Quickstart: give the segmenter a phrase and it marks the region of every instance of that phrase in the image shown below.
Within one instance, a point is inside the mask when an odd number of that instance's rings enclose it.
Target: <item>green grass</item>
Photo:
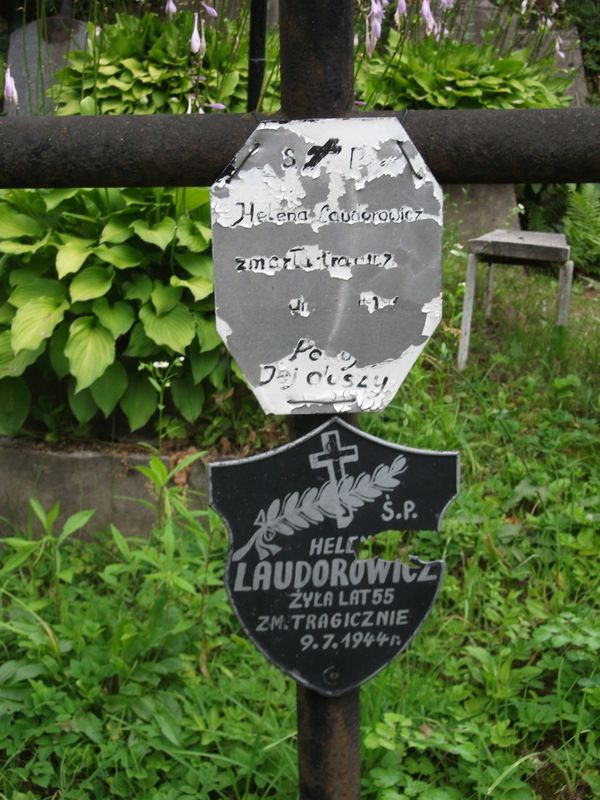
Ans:
[[[465,258],[448,254],[445,265],[445,321],[390,407],[383,414],[361,417],[364,430],[409,446],[462,451],[462,489],[437,533],[414,534],[390,545],[422,556],[447,559],[447,574],[440,600],[410,649],[362,690],[363,800],[588,800],[600,796],[599,552],[600,474],[598,452],[600,294],[598,284],[575,283],[568,336],[558,336],[553,324],[556,280],[546,275],[499,267],[493,319],[487,324],[477,302],[469,367],[461,374],[455,369]],[[183,506],[174,491],[166,494],[166,522],[147,539],[125,542],[115,529],[83,542],[68,535],[84,518],[73,519],[59,544],[50,519],[34,503],[32,531],[46,535],[35,543],[27,530],[0,545],[0,795],[11,800],[110,798],[145,800],[294,798],[296,793],[294,684],[265,662],[242,635],[226,601],[221,579],[227,540],[217,518]],[[155,464],[149,475],[160,488],[166,479]]]

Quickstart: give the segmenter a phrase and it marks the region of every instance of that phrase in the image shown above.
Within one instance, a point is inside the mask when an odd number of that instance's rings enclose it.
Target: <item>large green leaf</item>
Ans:
[[[137,249],[127,245],[116,245],[113,247],[101,246],[94,248],[95,254],[102,260],[107,262],[119,269],[124,269],[134,267],[142,263],[144,257],[142,252]]]
[[[5,203],[0,206],[0,239],[4,239],[19,238],[24,236],[33,237],[40,237],[43,233],[43,228],[36,220],[26,215],[17,212]]]
[[[190,212],[202,206],[210,204],[210,190],[205,187],[187,187],[183,190],[182,197],[182,205],[187,212]]]
[[[141,303],[146,303],[150,298],[153,287],[153,283],[150,277],[144,273],[134,273],[129,280],[123,283],[123,297],[127,300],[140,300]]]
[[[111,414],[120,398],[122,397],[127,387],[128,380],[126,371],[120,362],[113,362],[106,370],[101,377],[96,380],[90,387],[91,394],[95,402],[107,418]]]
[[[202,252],[207,249],[210,242],[211,236],[210,230],[198,224],[186,216],[179,220],[177,230],[177,241],[184,247],[193,252],[197,253]]]
[[[204,352],[212,350],[222,344],[222,341],[217,332],[214,318],[207,318],[200,316],[197,319],[197,337],[202,350]]]
[[[94,240],[86,239],[72,238],[63,245],[58,247],[55,264],[58,276],[62,279],[68,274],[76,272],[79,270],[88,257],[93,252],[92,247]]]
[[[135,314],[132,306],[124,301],[118,301],[112,306],[107,299],[103,297],[94,301],[92,309],[104,327],[105,327],[111,332],[115,339],[127,332],[133,324],[135,319]]]
[[[70,325],[69,338],[65,350],[65,354],[69,361],[71,373],[76,377],[77,381],[76,393],[89,386],[101,376],[109,365],[113,363],[115,356],[115,346],[114,339],[110,332],[100,324],[94,316],[85,316],[77,319]]]
[[[0,304],[0,325],[10,325],[15,314],[15,308],[8,302]]]
[[[69,325],[67,321],[56,328],[50,340],[49,351],[50,360],[52,367],[58,378],[63,378],[70,373],[69,364],[64,352],[68,339],[69,333]]]
[[[141,322],[137,322],[133,327],[130,334],[128,346],[124,353],[127,356],[137,358],[145,358],[155,354],[157,351],[157,347],[156,343],[147,337]]]
[[[134,234],[131,228],[132,219],[131,214],[125,216],[119,215],[114,216],[105,224],[100,237],[100,243],[121,244],[131,238]]]
[[[208,378],[211,384],[219,391],[224,388],[226,381],[229,368],[229,360],[222,354],[217,363],[209,375]]]
[[[204,402],[204,392],[201,386],[196,386],[191,376],[186,376],[173,380],[171,390],[174,403],[177,409],[186,420],[191,423],[195,422],[202,410]]]
[[[144,305],[140,310],[139,315],[144,327],[147,336],[159,345],[167,346],[176,352],[183,353],[194,337],[195,329],[195,323],[193,315],[185,305],[178,303],[174,308],[164,315],[159,316],[150,304]]]
[[[195,384],[200,383],[216,366],[220,358],[220,350],[216,348],[206,352],[200,352],[200,345],[196,339],[188,349],[187,354],[190,360],[190,364],[193,378]]]
[[[51,298],[59,302],[65,299],[66,291],[64,285],[57,280],[41,278],[37,278],[29,282],[19,285],[11,294],[9,298],[9,303],[17,308],[21,307],[32,300],[42,297]]]
[[[146,376],[139,373],[135,373],[130,375],[127,389],[120,402],[120,406],[127,417],[131,432],[144,426],[156,410],[158,402],[158,395]]]
[[[20,377],[14,378],[8,377],[0,380],[0,434],[11,436],[19,432],[29,413],[31,397],[30,392],[24,380]]]
[[[175,256],[176,261],[188,272],[195,277],[201,277],[211,281],[213,280],[213,262],[211,257],[207,255],[192,253],[177,253]]]
[[[84,424],[92,419],[99,410],[93,398],[89,389],[85,389],[76,393],[76,388],[75,381],[71,379],[68,386],[68,394],[67,392],[69,406],[74,415],[79,422]]]
[[[40,247],[40,240],[29,243],[11,240],[0,240],[0,253],[19,255],[36,252]]]
[[[34,263],[22,263],[17,270],[13,270],[8,273],[9,286],[14,287],[24,286],[31,283],[36,280],[51,280],[41,277],[47,272],[47,265],[36,260]],[[38,296],[40,295],[53,296],[52,293],[42,292],[38,292]],[[60,282],[52,279],[52,283],[59,284]]]
[[[11,334],[10,330],[6,330],[0,336],[0,379],[8,377],[17,377],[21,375],[29,365],[36,361],[43,351],[45,345],[44,341],[37,350],[23,350],[16,356],[11,345]]]
[[[114,275],[113,270],[105,267],[97,266],[93,266],[85,269],[74,278],[71,283],[69,289],[71,297],[73,302],[95,299],[103,296],[110,289]]]
[[[80,103],[79,110],[80,115],[85,116],[94,116],[98,114],[98,109],[95,98],[89,95],[82,99]]]
[[[182,294],[182,289],[175,286],[168,286],[163,284],[159,281],[155,281],[153,290],[151,296],[152,303],[158,315],[162,316],[173,309],[178,303]]]
[[[204,299],[212,294],[213,290],[213,282],[202,277],[193,277],[187,280],[182,280],[176,276],[172,276],[170,282],[173,287],[181,287],[189,289],[196,301]]]
[[[151,226],[143,219],[134,221],[131,226],[134,231],[144,242],[155,245],[164,251],[171,242],[175,233],[176,227],[175,220],[169,217],[165,217],[155,226]]]
[[[46,208],[49,212],[53,210],[66,200],[76,196],[81,190],[78,188],[64,188],[62,189],[54,189],[43,192],[42,197]]]
[[[240,81],[240,73],[235,70],[231,70],[224,75],[219,87],[218,91],[220,99],[224,100],[232,95],[235,91]]]
[[[11,342],[14,352],[18,354],[22,350],[37,350],[43,340],[51,336],[56,326],[62,321],[65,311],[68,307],[68,303],[51,297],[41,297],[30,300],[18,309],[11,326]]]

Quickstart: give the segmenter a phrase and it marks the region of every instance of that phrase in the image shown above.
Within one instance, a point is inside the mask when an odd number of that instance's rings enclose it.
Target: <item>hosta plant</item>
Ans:
[[[207,189],[170,190],[166,189],[63,189],[38,191],[12,190],[0,195],[0,433],[11,435],[36,423],[52,431],[58,417],[80,426],[111,417],[111,429],[139,430],[156,414],[160,395],[147,370],[139,369],[143,362],[178,366],[170,375],[166,396],[183,420],[193,423],[202,412],[205,398],[203,383],[208,379],[213,390],[225,387],[231,367],[214,327],[210,220]]]
[[[557,77],[553,59],[532,60],[528,49],[515,50],[503,55],[492,45],[482,45],[445,39],[441,42],[430,36],[416,41],[402,40],[398,31],[391,29],[386,49],[381,54],[377,50],[369,62],[364,62],[358,76],[358,92],[370,108],[501,108],[529,108],[562,107],[570,104],[565,92],[572,81],[569,77]]]
[[[149,13],[140,18],[129,14],[118,14],[115,23],[105,25],[98,31],[90,22],[87,50],[70,54],[68,66],[59,72],[51,92],[57,115],[86,114],[139,114],[201,112],[221,105],[232,111],[245,111],[247,60],[247,44],[243,32],[244,16],[234,21],[220,20],[217,26],[205,26],[206,50],[204,54],[191,52],[190,43],[194,22],[192,13],[181,11],[170,20]]]

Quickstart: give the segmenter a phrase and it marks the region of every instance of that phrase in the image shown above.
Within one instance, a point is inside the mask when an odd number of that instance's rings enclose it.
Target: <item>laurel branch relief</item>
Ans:
[[[400,482],[397,477],[407,469],[407,458],[400,454],[390,465],[379,465],[372,474],[362,473],[356,477],[347,475],[338,481],[328,481],[319,488],[315,487],[306,489],[302,494],[296,491],[286,495],[283,501],[277,498],[273,500],[266,511],[262,508],[253,524],[258,528],[247,543],[233,554],[233,561],[240,561],[254,546],[261,561],[279,552],[282,548],[273,541],[277,535],[289,536],[300,530],[322,522],[326,517],[337,518],[340,505],[350,513],[366,504],[374,501],[384,493],[398,486]]]

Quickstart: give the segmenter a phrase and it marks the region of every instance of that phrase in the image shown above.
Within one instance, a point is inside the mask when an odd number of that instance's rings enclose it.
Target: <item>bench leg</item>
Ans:
[[[475,289],[477,260],[474,254],[468,254],[466,281],[463,308],[461,331],[458,354],[458,370],[461,371],[465,368],[468,358],[470,334]]]
[[[489,320],[491,316],[492,304],[493,286],[494,272],[495,268],[493,264],[488,264],[487,277],[484,298],[484,309],[485,319]]]
[[[570,260],[560,267],[559,284],[558,313],[557,326],[567,326],[574,264]]]

